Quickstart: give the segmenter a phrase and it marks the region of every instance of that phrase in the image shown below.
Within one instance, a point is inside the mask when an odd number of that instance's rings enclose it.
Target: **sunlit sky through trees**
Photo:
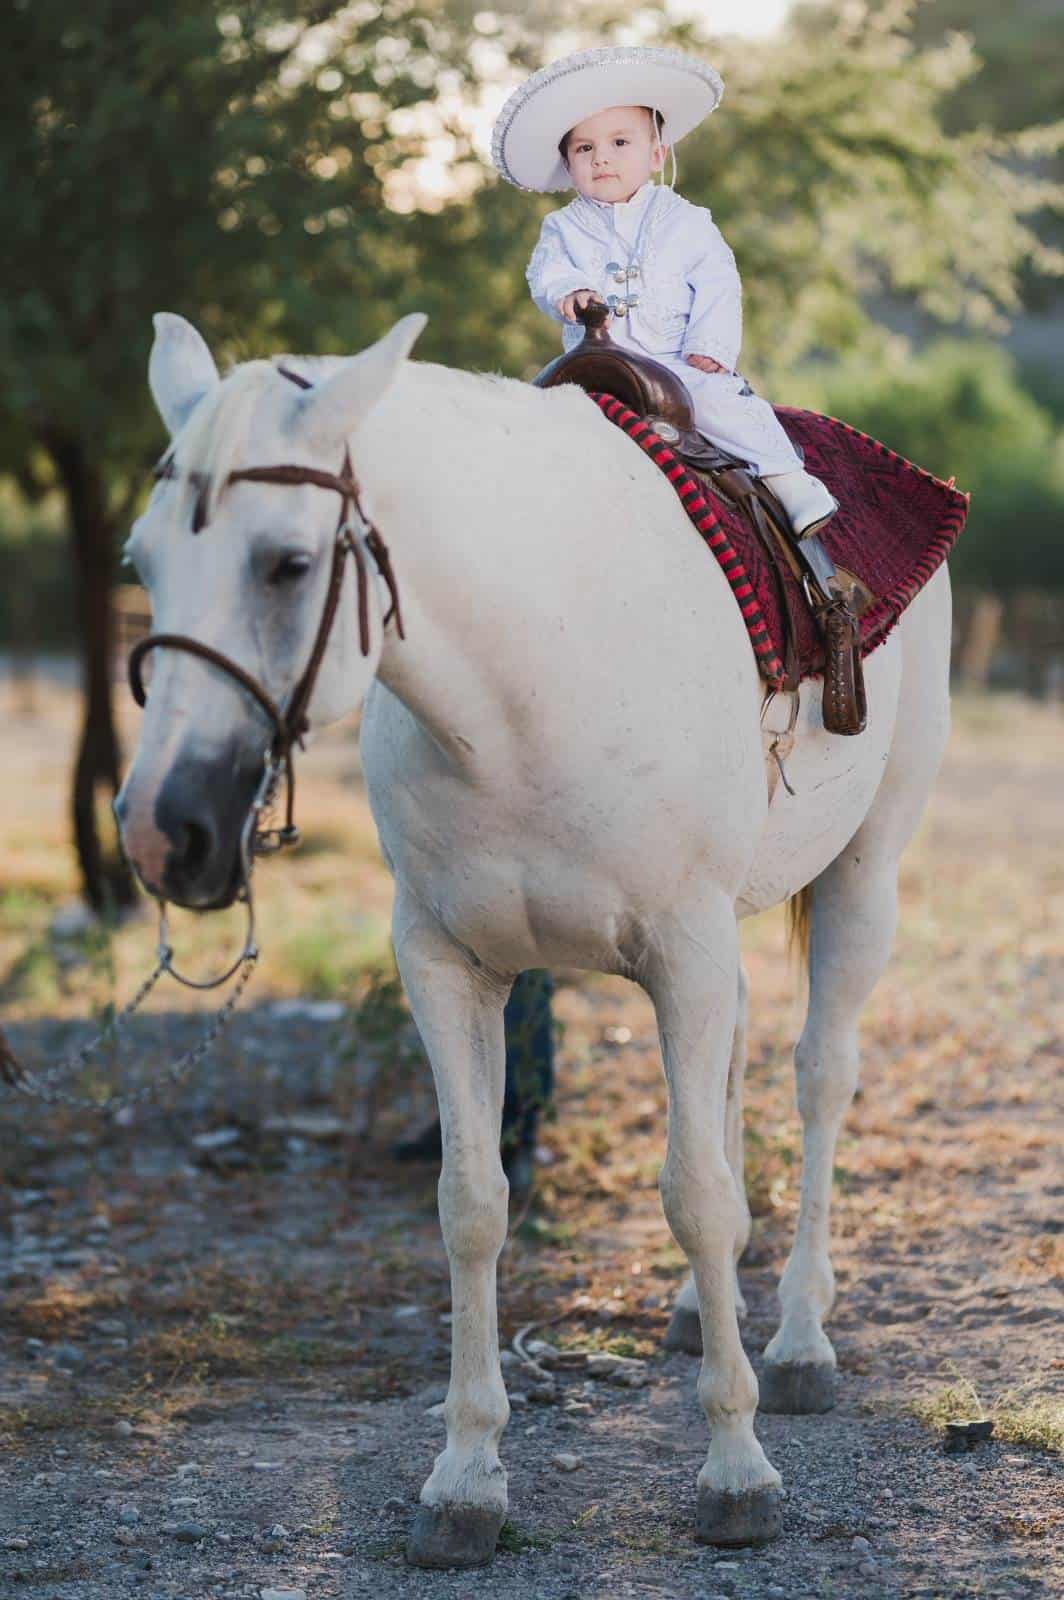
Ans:
[[[454,147],[449,137],[430,139],[425,156],[413,165],[391,174],[387,187],[388,204],[395,210],[434,209],[467,193],[478,180],[471,172],[457,173],[453,163]],[[697,19],[706,32],[759,38],[770,34],[784,22],[793,0],[667,0],[665,10],[679,22]],[[477,106],[465,106],[459,115],[482,161],[490,165],[491,128],[500,108],[520,79],[504,72],[500,81],[485,89]],[[560,34],[556,46],[544,52],[547,58],[587,46],[588,40]],[[425,129],[434,112],[426,105],[409,110],[402,119],[409,125],[421,124]],[[457,108],[450,96],[441,94],[440,105],[453,115]],[[622,42],[636,42],[636,33]]]

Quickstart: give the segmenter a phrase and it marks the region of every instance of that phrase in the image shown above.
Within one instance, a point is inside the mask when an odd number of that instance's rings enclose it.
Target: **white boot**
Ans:
[[[803,469],[796,469],[785,473],[766,476],[762,479],[776,495],[790,518],[795,534],[800,538],[815,533],[839,508],[838,503],[820,480]]]

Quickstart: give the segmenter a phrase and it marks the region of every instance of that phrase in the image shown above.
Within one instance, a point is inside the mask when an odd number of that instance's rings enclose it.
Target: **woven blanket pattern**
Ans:
[[[840,420],[797,408],[775,407],[776,414],[794,444],[804,455],[806,469],[824,482],[841,507],[819,536],[834,561],[859,577],[877,599],[861,619],[862,654],[866,655],[886,638],[903,612],[948,554],[964,526],[970,497],[910,462],[876,440]],[[823,673],[823,642],[798,583],[788,569],[777,575],[741,514],[709,493],[646,422],[613,396],[597,392],[591,396],[609,420],[624,430],[654,461],[673,485],[689,516],[722,567],[740,607],[762,676],[774,688],[783,687],[785,632],[780,584],[790,588],[790,613],[799,620],[795,644],[800,674],[803,678]]]

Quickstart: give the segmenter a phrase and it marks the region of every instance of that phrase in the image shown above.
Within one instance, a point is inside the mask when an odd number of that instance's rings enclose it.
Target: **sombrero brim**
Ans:
[[[567,131],[584,119],[612,106],[647,105],[663,114],[663,142],[673,146],[715,109],[723,93],[723,82],[715,69],[682,52],[646,47],[606,47],[573,54],[536,72],[510,96],[495,123],[492,145],[493,160],[503,178],[520,188],[540,192],[553,192],[572,188],[572,177],[558,153],[558,143]]]

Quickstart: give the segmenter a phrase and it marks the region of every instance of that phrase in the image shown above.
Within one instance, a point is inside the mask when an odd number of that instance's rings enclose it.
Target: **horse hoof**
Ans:
[[[668,1350],[678,1350],[701,1357],[703,1351],[701,1325],[698,1311],[678,1305],[674,1308],[664,1340],[664,1347]]]
[[[406,1559],[411,1565],[428,1568],[469,1568],[487,1565],[493,1558],[499,1533],[505,1520],[505,1512],[472,1506],[420,1505],[417,1510],[406,1549]]]
[[[734,1493],[703,1488],[699,1490],[696,1517],[696,1537],[700,1542],[727,1547],[763,1545],[776,1539],[782,1530],[781,1493],[775,1486],[767,1485],[762,1487]]]
[[[759,1386],[760,1394],[759,1407],[763,1412],[798,1415],[824,1413],[833,1408],[836,1402],[836,1368],[828,1362],[778,1363],[767,1361],[764,1365]]]

